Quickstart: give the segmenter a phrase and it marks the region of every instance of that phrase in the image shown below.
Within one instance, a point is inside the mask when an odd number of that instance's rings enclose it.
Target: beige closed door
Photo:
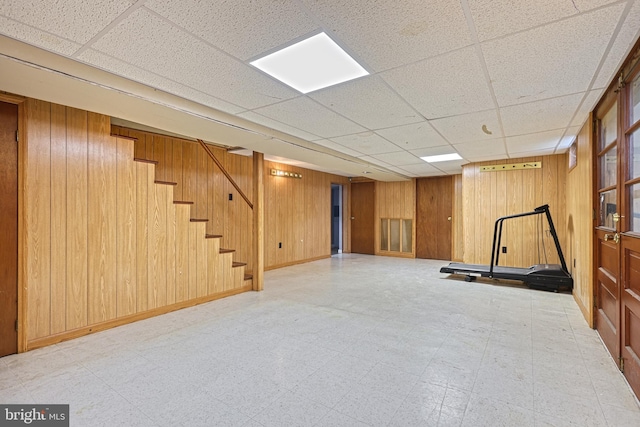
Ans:
[[[375,182],[364,182],[362,183],[352,183],[351,188],[351,253],[374,254],[375,241],[374,234],[374,212]]]
[[[418,258],[430,259],[451,260],[452,242],[453,182],[452,176],[433,178],[422,178],[417,180],[416,187],[416,254]]]

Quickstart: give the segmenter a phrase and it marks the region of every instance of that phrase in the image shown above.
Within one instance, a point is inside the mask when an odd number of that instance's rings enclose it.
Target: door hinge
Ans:
[[[16,140],[16,142],[19,142],[19,130],[16,130],[16,136],[15,134]]]
[[[620,356],[618,359],[619,359],[619,367],[620,371],[624,373],[624,358]]]
[[[16,320],[15,323],[15,330],[18,331],[18,320]]]

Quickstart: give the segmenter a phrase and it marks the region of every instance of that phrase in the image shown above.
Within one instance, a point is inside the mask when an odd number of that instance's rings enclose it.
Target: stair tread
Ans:
[[[154,180],[154,183],[157,184],[166,185],[177,186],[177,182],[166,181],[158,180]]]
[[[220,248],[219,253],[231,253],[235,252],[235,249],[228,249]]]
[[[232,267],[239,267],[246,266],[246,263],[240,262],[235,262],[235,260],[232,264]]]
[[[245,274],[244,276],[244,280],[252,280],[253,276],[252,274]]]
[[[191,201],[173,201],[174,204],[191,205],[192,205],[195,203]]]
[[[220,238],[224,237],[222,235],[206,234],[205,237],[206,238],[208,239],[213,238]]]
[[[210,220],[206,219],[200,219],[196,218],[192,218],[191,217],[190,222],[207,222]]]
[[[157,165],[158,163],[159,162],[155,160],[151,160],[142,158],[134,158],[134,161],[144,163],[148,163]]]

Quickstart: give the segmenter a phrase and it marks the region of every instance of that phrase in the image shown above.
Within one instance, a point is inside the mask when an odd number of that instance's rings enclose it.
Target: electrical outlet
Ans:
[[[508,247],[504,246],[502,248],[502,253],[505,254],[507,253],[507,248]]]
[[[231,201],[233,200],[233,195],[234,194],[230,193],[229,194],[228,200]]]
[[[281,249],[282,247],[282,242],[279,242],[278,244],[278,248]]]

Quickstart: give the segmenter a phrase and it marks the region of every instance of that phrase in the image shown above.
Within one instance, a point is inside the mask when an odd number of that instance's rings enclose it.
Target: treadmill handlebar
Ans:
[[[534,209],[534,211],[500,217],[495,221],[491,260],[489,273],[492,278],[494,266],[497,266],[499,257],[500,245],[502,233],[502,224],[504,220],[534,215],[546,214],[547,219],[550,227],[550,232],[553,238],[562,268],[567,274],[569,274],[564,257],[549,209],[549,205],[545,204]]]

